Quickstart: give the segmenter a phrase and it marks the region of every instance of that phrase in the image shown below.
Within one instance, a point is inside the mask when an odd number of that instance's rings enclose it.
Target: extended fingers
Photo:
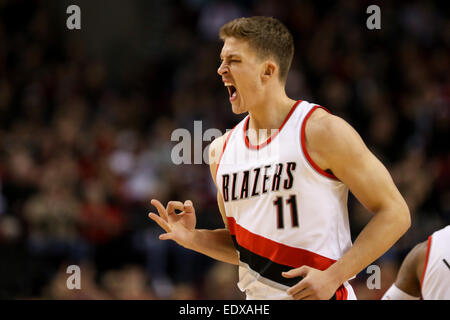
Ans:
[[[160,216],[167,222],[168,218],[168,215],[166,210],[162,204],[161,203],[161,202],[155,199],[152,199],[151,202],[152,205],[156,207]]]
[[[148,214],[149,218],[156,222],[159,226],[167,232],[170,232],[171,230],[169,224],[162,218],[154,213],[153,214],[152,212]]]

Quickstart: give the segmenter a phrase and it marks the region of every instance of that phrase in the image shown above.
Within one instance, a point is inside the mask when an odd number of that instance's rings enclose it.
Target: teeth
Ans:
[[[236,90],[232,95],[232,97],[235,97],[237,93]]]

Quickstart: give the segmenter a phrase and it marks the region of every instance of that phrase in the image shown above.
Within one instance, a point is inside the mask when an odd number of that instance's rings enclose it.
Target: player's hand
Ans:
[[[307,266],[303,266],[299,268],[292,269],[287,272],[282,272],[282,276],[288,278],[292,278],[301,276],[303,279],[295,285],[288,289],[287,293],[292,296],[294,300],[327,300],[333,297],[333,296],[340,285],[327,271],[323,271]]]
[[[160,235],[159,240],[172,240],[185,247],[188,247],[192,240],[196,224],[196,219],[195,210],[191,201],[187,200],[183,203],[179,201],[169,201],[166,208],[156,199],[152,199],[151,204],[157,208],[159,215],[152,212],[150,212],[148,216],[157,223],[160,227],[166,231],[166,233]],[[183,212],[177,214],[174,210],[179,210]]]

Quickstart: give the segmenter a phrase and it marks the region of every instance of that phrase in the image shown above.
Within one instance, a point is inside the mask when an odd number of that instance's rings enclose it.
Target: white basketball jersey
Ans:
[[[428,239],[428,245],[427,256],[424,267],[421,283],[421,292],[424,300],[450,300],[450,225],[433,233]]]
[[[222,195],[230,233],[239,254],[239,278],[238,287],[247,294],[247,299],[292,299],[285,291],[302,279],[300,278],[283,278],[282,272],[305,265],[321,270],[325,270],[343,255],[352,245],[351,241],[347,208],[348,188],[333,175],[320,169],[308,155],[305,144],[305,123],[314,110],[321,107],[304,101],[298,101],[292,108],[280,129],[269,137],[267,141],[257,146],[251,144],[247,136],[249,116],[243,119],[228,135],[216,174],[217,186]],[[337,291],[333,298],[338,300],[357,299],[350,285],[346,282]]]

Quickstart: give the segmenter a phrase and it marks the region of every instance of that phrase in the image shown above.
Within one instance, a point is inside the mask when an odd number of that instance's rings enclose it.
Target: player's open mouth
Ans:
[[[230,101],[235,101],[237,98],[237,92],[236,88],[232,85],[230,84],[226,84],[229,94],[230,98]]]

